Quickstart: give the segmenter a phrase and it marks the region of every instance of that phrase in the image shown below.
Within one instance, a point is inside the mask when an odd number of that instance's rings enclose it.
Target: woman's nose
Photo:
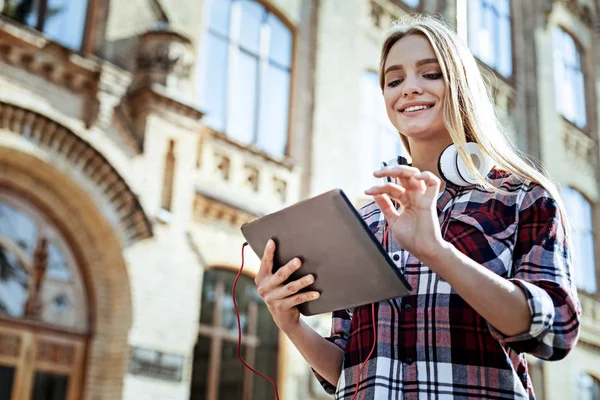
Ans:
[[[417,94],[421,94],[422,93],[422,89],[415,78],[411,78],[407,77],[404,82],[405,83],[403,89],[402,93],[404,97],[406,97]]]

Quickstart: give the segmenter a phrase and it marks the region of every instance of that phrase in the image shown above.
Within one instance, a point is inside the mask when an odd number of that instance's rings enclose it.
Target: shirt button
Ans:
[[[407,311],[411,311],[412,309],[412,305],[410,304],[405,304],[404,306],[404,310]]]
[[[407,357],[406,360],[406,364],[411,365],[413,363],[413,359],[411,357]]]
[[[398,261],[400,258],[401,257],[397,254],[396,253],[393,257],[394,262],[395,261]]]

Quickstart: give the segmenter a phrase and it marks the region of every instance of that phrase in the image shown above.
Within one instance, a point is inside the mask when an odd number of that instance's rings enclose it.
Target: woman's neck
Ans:
[[[422,171],[428,171],[433,173],[441,179],[441,178],[438,168],[438,161],[441,154],[452,142],[451,138],[449,136],[437,140],[417,141],[409,139],[409,143],[411,152],[412,166]],[[441,190],[443,190],[444,182],[442,179],[442,185]]]

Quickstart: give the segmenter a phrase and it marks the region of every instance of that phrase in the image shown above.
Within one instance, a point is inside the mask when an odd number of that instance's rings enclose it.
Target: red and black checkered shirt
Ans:
[[[402,250],[389,234],[389,254],[414,289],[410,295],[378,303],[375,307],[377,328],[376,349],[362,372],[357,400],[442,399],[535,399],[528,373],[525,352],[546,360],[560,360],[573,348],[578,338],[580,307],[572,274],[571,261],[562,218],[556,203],[545,189],[537,184],[521,181],[511,174],[494,170],[489,175],[492,184],[513,195],[499,194],[475,188],[460,188],[449,184],[437,201],[438,214],[444,238],[469,257],[520,287],[526,295],[533,320],[528,332],[508,338],[493,327],[471,307],[439,276],[412,255]],[[353,399],[358,372],[373,346],[371,304],[353,309],[333,312],[331,340],[345,351],[341,374],[336,388],[316,374],[325,389],[337,399]],[[386,221],[377,206],[372,203],[360,209],[361,216],[381,243]]]

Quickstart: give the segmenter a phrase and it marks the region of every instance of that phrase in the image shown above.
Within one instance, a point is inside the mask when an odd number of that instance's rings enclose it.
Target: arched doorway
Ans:
[[[90,329],[87,291],[77,262],[72,250],[58,228],[33,204],[23,197],[0,187],[0,399],[73,400],[80,399],[86,347]]]

